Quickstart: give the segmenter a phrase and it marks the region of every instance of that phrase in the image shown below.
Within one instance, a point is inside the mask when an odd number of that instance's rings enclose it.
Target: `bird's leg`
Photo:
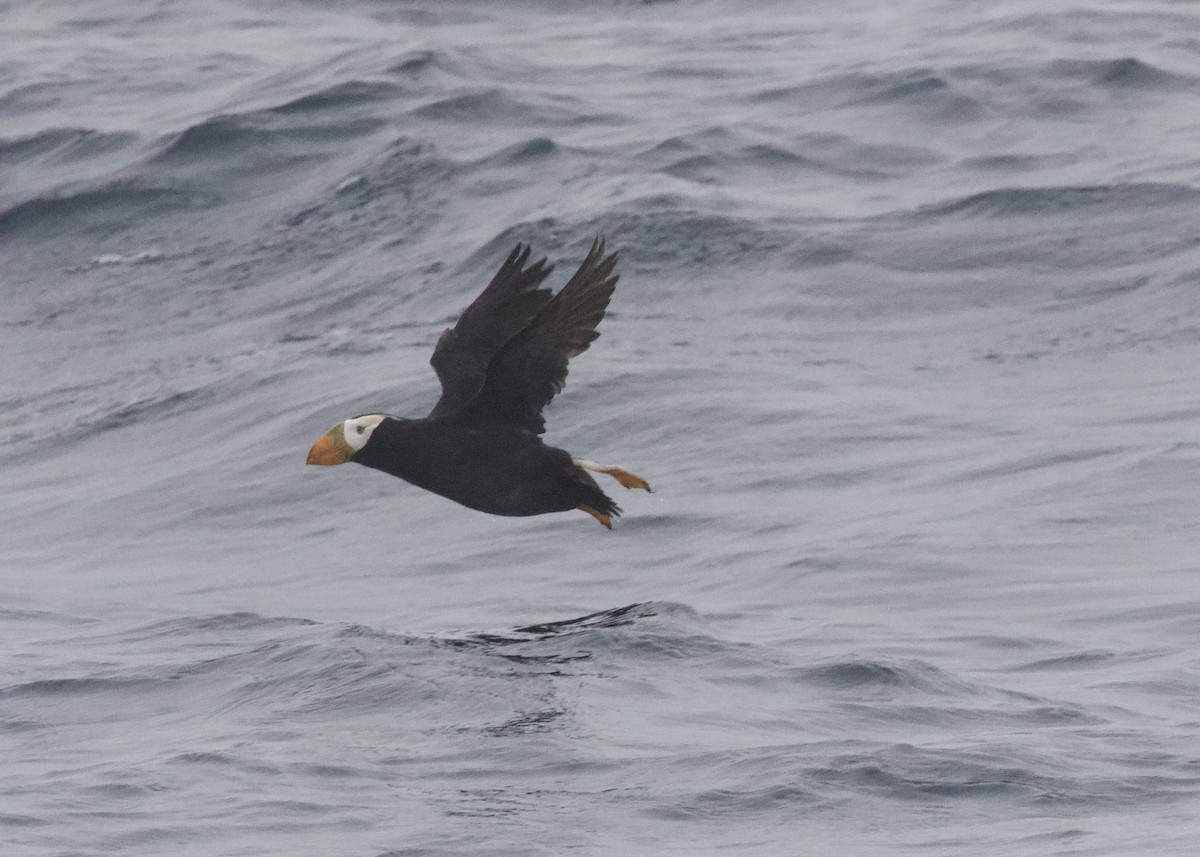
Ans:
[[[618,481],[625,489],[632,489],[636,488],[651,492],[652,490],[648,483],[641,477],[620,467],[600,464],[592,461],[581,459],[573,459],[573,463],[580,468],[610,475]]]
[[[611,515],[603,513],[587,505],[581,505],[576,508],[587,513],[592,516],[608,529],[612,530],[612,519]]]

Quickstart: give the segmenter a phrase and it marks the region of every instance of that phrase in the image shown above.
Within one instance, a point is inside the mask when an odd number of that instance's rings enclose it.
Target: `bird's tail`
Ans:
[[[578,502],[576,508],[586,512],[594,517],[602,524],[611,529],[613,519],[619,517],[621,513],[620,507],[601,489],[590,475],[580,469],[578,473]]]

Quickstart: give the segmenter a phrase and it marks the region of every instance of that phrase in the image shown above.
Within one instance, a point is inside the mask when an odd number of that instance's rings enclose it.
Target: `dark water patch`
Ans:
[[[1093,831],[1078,828],[1067,829],[1033,834],[1023,837],[1020,841],[1037,845],[1040,849],[1048,845],[1056,845],[1081,842],[1091,836]]]
[[[0,165],[10,165],[44,157],[47,164],[60,164],[85,160],[96,156],[108,154],[126,147],[136,141],[137,135],[131,133],[107,132],[81,128],[53,128],[29,136],[10,139],[0,139]]]
[[[823,77],[797,84],[766,88],[754,94],[750,99],[754,102],[816,110],[833,108],[849,104],[861,99],[871,85],[878,86],[880,78],[853,73]]]
[[[41,818],[28,815],[0,812],[0,826],[7,827],[34,827],[48,825],[56,822],[48,818]]]
[[[1038,162],[1039,158],[1035,156],[1023,156],[1006,154],[1004,155],[992,155],[969,159],[963,165],[969,167],[986,170],[1011,171],[1026,170],[1031,168]]]
[[[630,657],[653,660],[668,659],[710,658],[715,654],[735,652],[741,647],[717,639],[709,634],[701,617],[689,606],[668,602],[647,602],[601,611],[581,617],[526,626],[503,632],[485,632],[436,640],[434,645],[463,649],[482,649],[486,654],[513,663],[536,667],[560,667],[592,661],[599,657]]]
[[[545,109],[513,97],[500,89],[493,88],[479,92],[457,95],[439,99],[412,110],[411,114],[426,119],[455,122],[524,123],[532,121],[563,120],[574,117],[567,111],[547,113]]]
[[[352,80],[343,82],[297,98],[273,108],[269,112],[283,115],[338,110],[356,106],[375,104],[391,100],[403,94],[404,90],[396,84],[386,81]]]
[[[500,788],[470,788],[460,790],[455,799],[446,802],[445,814],[450,818],[461,817],[479,819],[508,819],[530,812],[539,795],[521,793],[518,789]],[[408,856],[409,852],[405,850],[404,855]]]
[[[754,140],[750,135],[736,132],[720,125],[693,134],[674,136],[642,152],[639,157],[665,174],[695,182],[739,185],[758,176],[775,181],[800,179],[815,173],[864,178],[887,177],[940,160],[935,154],[912,146],[860,144],[840,135],[812,134],[793,139]]]
[[[364,774],[361,769],[345,765],[299,762],[290,767],[293,771],[302,775],[309,775],[324,780],[346,780],[360,777]]]
[[[1169,424],[1173,423],[1188,424],[1200,421],[1200,406],[1191,406],[1186,405],[1179,407],[1170,407],[1152,412],[1128,415],[1122,415],[1121,420],[1122,424],[1141,425]]]
[[[0,621],[9,622],[30,622],[47,623],[57,625],[85,625],[95,623],[95,619],[56,612],[15,608],[0,608]]]
[[[1065,166],[1069,158],[1065,156],[1051,156],[1011,153],[979,156],[964,159],[958,164],[965,169],[992,172],[1011,172],[1018,173],[1058,166]]]
[[[239,760],[229,754],[209,751],[210,752],[188,752],[175,755],[170,761],[187,765],[200,765],[233,766],[240,764]]]
[[[746,134],[724,125],[712,125],[689,133],[670,136],[656,144],[639,152],[637,157],[660,166],[691,155],[707,152],[732,152],[749,144],[749,138]]]
[[[561,663],[594,659],[612,660],[665,661],[708,660],[737,652],[740,647],[712,636],[694,610],[684,605],[662,602],[652,602],[595,615],[555,627],[535,626],[523,630],[541,629],[535,640],[493,650],[492,654],[508,659]]]
[[[62,699],[80,696],[111,695],[118,697],[160,687],[164,684],[162,679],[147,676],[145,677],[124,677],[102,678],[90,677],[50,679],[40,679],[8,686],[0,690],[0,697],[36,697],[48,699]]]
[[[1124,297],[1149,288],[1155,284],[1149,276],[1132,276],[1128,279],[1112,282],[1098,281],[1088,281],[1078,284],[1072,284],[1059,290],[1055,295],[1056,300],[1045,307],[1046,311],[1055,311],[1062,308],[1073,308],[1102,303],[1111,299]],[[1062,339],[1053,337],[1047,341],[1048,350],[1055,350],[1061,343]]]
[[[721,162],[714,156],[705,154],[697,154],[685,157],[669,165],[662,170],[666,174],[695,181],[704,180],[712,180],[711,176],[721,168]]]
[[[1110,651],[1087,651],[1037,660],[1008,667],[1007,672],[1069,672],[1081,670],[1090,670],[1127,661],[1126,657]]]
[[[856,257],[856,253],[852,245],[811,236],[801,236],[797,242],[795,247],[781,254],[790,268],[823,268],[853,261]],[[779,307],[784,313],[796,314],[802,311],[796,308],[795,302],[791,301]],[[803,312],[812,312],[808,308]]]
[[[432,78],[462,78],[468,75],[459,56],[450,51],[429,49],[409,51],[401,58],[391,63],[385,70],[390,74],[412,81],[428,82]]]
[[[1046,644],[1050,641],[1036,638],[1016,637],[997,635],[970,635],[942,638],[948,643],[966,643],[988,649],[994,649],[1003,651],[1014,650],[1030,650]]]
[[[1058,76],[1083,80],[1096,86],[1107,88],[1146,91],[1165,91],[1193,89],[1200,85],[1200,78],[1169,72],[1134,57],[1125,57],[1112,60],[1057,60],[1050,65],[1050,73]]]
[[[569,712],[559,709],[548,710],[525,713],[497,725],[484,727],[482,731],[486,734],[496,737],[502,737],[549,732],[561,727],[557,722]]]
[[[144,800],[159,789],[149,785],[142,785],[120,782],[107,782],[88,786],[82,788],[82,793],[88,796],[114,800]]]
[[[245,804],[245,813],[252,818],[263,816],[273,819],[284,817],[301,817],[310,818],[324,816],[343,811],[343,807],[311,801],[262,798],[249,801]],[[361,820],[345,819],[340,824],[357,827],[362,824]],[[287,829],[288,823],[281,821],[276,821],[275,825],[280,829]]]
[[[211,207],[217,203],[216,196],[181,187],[145,185],[134,181],[119,181],[95,188],[61,192],[56,195],[38,197],[18,204],[0,213],[0,236],[11,237],[48,238],[70,233],[84,233],[96,237],[107,237],[148,221],[176,212]]]
[[[778,179],[798,178],[803,172],[841,172],[840,168],[836,169],[818,160],[806,157],[778,145],[764,144],[753,144],[728,152],[689,155],[665,166],[661,172],[675,177],[697,182],[726,184],[752,177],[754,173]]]
[[[189,127],[177,135],[153,160],[167,164],[187,163],[202,160],[222,159],[231,154],[239,154],[253,148],[258,144],[270,142],[270,132],[266,129],[259,127],[245,117],[235,116],[216,116]]]
[[[1200,197],[1200,190],[1179,184],[1135,183],[1114,185],[998,188],[958,199],[923,207],[916,213],[930,217],[954,216],[1006,218],[1032,216],[1057,216],[1087,212],[1136,211],[1157,207],[1195,204]]]
[[[328,145],[372,133],[383,126],[383,119],[364,117],[321,123],[302,123],[294,121],[280,121],[279,117],[291,118],[292,112],[275,110],[237,115],[216,116],[189,127],[179,134],[151,159],[151,163],[172,166],[195,164],[244,166],[250,157],[260,169],[264,159],[292,166],[315,154],[314,146]]]
[[[0,111],[13,114],[39,112],[53,107],[62,99],[62,86],[59,81],[22,84],[17,85],[0,92]]]
[[[699,621],[699,615],[687,605],[648,602],[632,604],[627,606],[600,611],[577,618],[527,626],[515,629],[516,633],[532,635],[540,639],[574,633],[587,629],[627,627],[642,619],[658,618],[663,615],[678,617]]]
[[[252,755],[215,751],[189,751],[172,755],[165,759],[166,765],[198,769],[211,768],[220,770],[222,776],[228,776],[230,772],[238,773],[245,772],[258,777],[280,775],[284,766],[265,763]],[[201,771],[193,770],[188,775],[198,775]]]
[[[837,661],[793,671],[798,680],[830,688],[851,691],[878,690],[890,692],[901,690],[943,695],[973,692],[975,687],[950,675],[930,664],[914,660],[888,663],[874,660],[857,659]]]
[[[536,163],[559,154],[561,149],[550,137],[536,137],[528,140],[507,146],[483,158],[476,162],[475,167],[489,168],[497,166],[523,166]]]
[[[640,157],[655,162],[660,162],[666,159],[673,159],[685,156],[697,152],[696,146],[690,140],[683,136],[672,136],[639,153]]]
[[[672,795],[672,801],[647,807],[646,812],[652,817],[678,822],[700,823],[718,821],[725,818],[743,821],[748,813],[751,817],[774,812],[801,812],[828,803],[828,795],[819,790],[795,784],[772,784],[768,785],[726,786]]]
[[[1098,726],[1108,722],[1105,718],[1087,711],[1077,706],[1063,705],[1042,705],[1030,709],[1020,714],[1020,719],[1026,722],[1038,725],[1071,727],[1082,726]]]
[[[851,73],[835,75],[796,85],[766,89],[753,96],[755,102],[784,105],[808,111],[870,107],[877,106],[916,109],[928,120],[952,123],[968,122],[981,117],[985,112],[981,103],[973,96],[962,91],[952,78],[928,68],[912,68],[884,74]]]
[[[418,76],[437,64],[438,54],[431,50],[414,52],[403,59],[388,67],[388,71],[392,74]]]
[[[554,621],[515,628],[509,631],[495,632],[479,632],[463,637],[449,637],[438,640],[438,644],[462,648],[490,647],[521,643],[570,635],[592,628],[620,627],[630,625],[638,618],[656,615],[651,604],[633,604],[628,606],[606,610],[571,619]]]
[[[951,89],[951,85],[947,79],[928,70],[913,70],[897,75],[862,79],[867,93],[859,98],[859,103],[883,103],[897,101],[911,101],[921,103],[940,98]]]
[[[0,733],[7,734],[17,734],[33,732],[37,732],[43,729],[45,725],[43,721],[39,719],[38,720],[26,718],[16,718],[6,715],[0,721]],[[0,700],[4,695],[4,689],[0,687]]]
[[[809,775],[827,788],[874,792],[888,799],[925,803],[934,798],[953,800],[992,800],[1003,798],[1037,801],[1058,795],[1079,793],[1080,784],[1072,778],[1042,774],[1032,767],[1014,764],[1013,757],[976,752],[918,748],[908,745],[896,745],[865,756],[851,755],[834,758],[828,765],[811,769]]]
[[[904,704],[890,698],[884,705],[877,701],[848,703],[846,708],[868,721],[907,724],[914,728],[929,729],[935,726],[947,730],[971,729],[983,724],[994,724],[1003,729],[1049,727],[1078,728],[1088,726],[1101,726],[1109,721],[1077,707],[1049,705],[1027,707],[1023,705],[1015,710],[1005,705],[980,705],[958,706],[945,704],[941,699],[927,704]],[[978,700],[988,700],[988,689],[980,687],[975,695]]]

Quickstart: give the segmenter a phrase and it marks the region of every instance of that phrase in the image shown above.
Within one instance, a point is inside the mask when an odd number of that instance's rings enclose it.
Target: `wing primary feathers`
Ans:
[[[492,359],[480,394],[470,407],[479,416],[516,424],[536,433],[544,431],[543,409],[564,386],[570,359],[586,350],[599,335],[596,328],[603,317],[618,279],[613,273],[617,262],[617,253],[605,256],[605,241],[598,236],[580,267],[559,293],[540,310],[530,325],[509,341]]]
[[[496,353],[530,324],[552,299],[552,292],[538,288],[554,268],[543,258],[525,268],[531,251],[529,245],[517,244],[484,290],[463,312],[454,327],[443,331],[430,361],[442,384],[443,394],[430,415],[439,416],[459,410],[475,398],[485,383],[490,362]]]
[[[611,276],[619,255],[615,252],[604,259],[605,243],[602,237],[598,237],[581,267],[555,298],[555,302],[561,302],[565,318],[561,321],[564,343],[568,347],[567,358],[574,357],[586,350],[599,335],[596,328],[605,313],[619,277]]]

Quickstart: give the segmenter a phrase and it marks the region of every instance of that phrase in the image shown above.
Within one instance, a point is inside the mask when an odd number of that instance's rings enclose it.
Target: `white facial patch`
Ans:
[[[355,452],[360,451],[367,442],[374,430],[384,419],[384,415],[372,414],[346,420],[343,424],[343,434],[346,444]]]

